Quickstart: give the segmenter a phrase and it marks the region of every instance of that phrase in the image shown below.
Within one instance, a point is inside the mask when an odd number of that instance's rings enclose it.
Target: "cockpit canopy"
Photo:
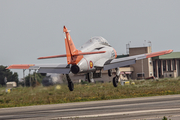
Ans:
[[[82,46],[80,47],[83,48],[96,44],[96,43],[101,44],[106,46],[110,46],[111,47],[109,43],[107,42],[108,41],[103,38],[103,37],[97,36],[99,37],[93,37],[89,40]]]
[[[93,37],[87,42],[91,43],[89,42],[96,43],[97,42],[103,45],[111,46],[110,45],[107,41],[108,40],[106,40],[102,37],[98,36],[100,37]]]

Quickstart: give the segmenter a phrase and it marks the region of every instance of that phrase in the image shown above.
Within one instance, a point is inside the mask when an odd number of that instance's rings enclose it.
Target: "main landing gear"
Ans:
[[[113,79],[113,86],[116,87],[118,86],[118,82],[120,75],[120,73],[119,68],[114,69],[116,70],[116,75]]]
[[[93,76],[93,72],[88,73],[86,74],[87,78],[87,79],[89,83],[94,82]]]
[[[108,76],[111,77],[112,75],[112,69],[109,69],[108,72]]]
[[[66,74],[66,76],[68,83],[69,90],[72,91],[74,90],[74,85],[70,78],[68,74]]]

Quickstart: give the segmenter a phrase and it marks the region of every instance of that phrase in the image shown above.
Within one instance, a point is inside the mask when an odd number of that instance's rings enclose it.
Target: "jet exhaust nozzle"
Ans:
[[[79,66],[75,65],[72,65],[71,67],[71,71],[73,74],[77,74],[80,70]]]

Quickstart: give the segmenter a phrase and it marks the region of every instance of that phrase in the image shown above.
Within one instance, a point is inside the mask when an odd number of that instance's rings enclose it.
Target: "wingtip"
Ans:
[[[169,52],[167,53],[172,53],[174,51],[171,49],[167,51]]]
[[[5,69],[10,69],[10,66],[9,66]]]
[[[146,58],[154,57],[163,55],[172,53],[174,51],[171,49],[169,50],[168,50],[157,52],[152,53],[148,54],[147,54]]]

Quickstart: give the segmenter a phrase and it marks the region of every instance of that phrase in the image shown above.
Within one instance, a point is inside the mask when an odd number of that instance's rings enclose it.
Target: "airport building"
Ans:
[[[172,52],[172,53],[155,57],[151,58],[149,58],[141,60],[137,60],[135,64],[126,67],[129,68],[130,68],[131,71],[127,71],[125,72],[129,72],[132,79],[140,79],[157,78],[175,77],[176,77],[180,76],[180,52]],[[151,47],[152,46],[149,46],[145,47],[139,47],[129,48],[129,55],[123,55],[126,56],[131,56],[141,54],[150,53],[152,52]],[[121,70],[122,72],[124,71],[122,70]]]
[[[153,66],[154,76],[158,78],[171,77],[176,77],[180,76],[180,52],[172,52],[172,53],[160,56],[154,57],[152,58],[153,62]]]
[[[153,69],[152,58],[145,58],[147,59],[137,60],[135,64],[129,66],[132,67],[134,71],[132,72],[131,77],[133,79],[141,79],[148,78],[153,76]],[[151,53],[152,52],[151,50],[151,46],[147,46],[149,47],[139,47],[129,48],[129,56],[131,56],[141,54]]]

